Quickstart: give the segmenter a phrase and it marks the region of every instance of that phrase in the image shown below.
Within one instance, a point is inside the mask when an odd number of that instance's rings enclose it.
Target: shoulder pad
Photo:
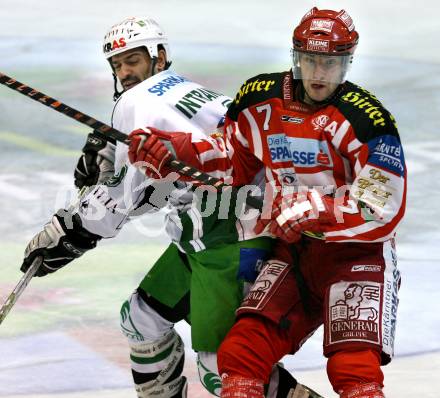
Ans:
[[[344,84],[344,88],[335,100],[334,104],[338,109],[346,118],[350,122],[359,141],[366,142],[375,137],[382,135],[389,135],[398,136],[396,121],[390,113],[374,95],[365,89],[348,81]]]
[[[246,80],[240,88],[228,110],[228,115],[232,120],[236,120],[239,112],[248,107],[259,103],[271,98],[282,97],[282,86],[283,78],[286,72],[281,73],[261,74]]]

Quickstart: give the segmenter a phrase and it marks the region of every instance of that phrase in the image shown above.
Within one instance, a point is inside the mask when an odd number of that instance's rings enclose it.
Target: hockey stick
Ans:
[[[43,257],[36,257],[26,272],[22,277],[14,289],[8,297],[3,305],[0,310],[0,324],[1,324],[24,290],[42,263]]]
[[[0,83],[40,103],[92,128],[100,134],[102,139],[106,140],[106,136],[115,140],[127,144],[129,136],[97,120],[92,117],[65,104],[14,79],[0,72]],[[169,164],[172,168],[180,174],[207,185],[211,185],[220,191],[225,187],[230,186],[219,179],[209,175],[176,159],[172,159]],[[264,206],[261,200],[251,196],[247,196],[246,203],[253,208],[260,209]]]

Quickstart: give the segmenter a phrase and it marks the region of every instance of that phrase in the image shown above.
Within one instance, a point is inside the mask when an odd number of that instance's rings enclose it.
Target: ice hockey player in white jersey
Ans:
[[[182,340],[173,327],[176,322],[186,319],[191,325],[192,348],[198,352],[199,379],[211,394],[220,395],[221,383],[217,369],[216,352],[223,338],[234,322],[235,310],[242,301],[244,284],[252,283],[258,272],[257,265],[267,257],[272,245],[271,238],[246,235],[231,206],[229,217],[219,219],[217,212],[203,218],[199,207],[192,205],[193,195],[186,183],[177,182],[153,186],[143,173],[128,162],[126,145],[117,143],[115,156],[114,146],[91,133],[75,173],[75,184],[80,187],[99,183],[86,190],[77,206],[57,212],[43,230],[34,237],[26,248],[22,271],[26,270],[37,256],[43,256],[43,263],[36,275],[43,276],[56,271],[95,246],[100,239],[114,237],[131,217],[167,205],[172,208],[167,221],[167,228],[172,242],[121,309],[121,328],[129,343],[132,373],[138,397],[187,397],[187,383],[182,373],[184,361],[184,349]],[[229,98],[182,77],[169,69],[170,63],[167,37],[155,20],[133,17],[113,26],[105,36],[103,49],[112,69],[115,80],[115,106],[112,119],[113,127],[125,133],[144,126],[153,126],[162,130],[186,130],[204,137],[217,129],[230,102]],[[285,397],[290,390],[302,388],[282,367],[275,366],[267,397]],[[122,85],[122,93],[117,90],[118,82]],[[215,176],[220,170],[213,170],[211,174]]]

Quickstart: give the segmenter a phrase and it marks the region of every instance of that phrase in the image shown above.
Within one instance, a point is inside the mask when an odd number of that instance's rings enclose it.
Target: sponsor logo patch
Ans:
[[[307,49],[308,51],[325,52],[329,52],[329,40],[315,39],[309,39],[311,38],[307,39]]]
[[[244,83],[236,95],[234,102],[238,105],[243,97],[249,93],[258,92],[268,92],[275,84],[275,80],[260,80],[258,79],[253,81]]]
[[[383,213],[379,208],[384,208],[390,198],[393,194],[391,191],[393,187],[389,187],[387,183],[390,179],[383,170],[372,168],[370,164],[366,165],[361,174],[355,181],[353,185],[356,189],[353,190],[354,197],[360,200],[364,203],[368,204],[374,207],[379,216]]]
[[[123,37],[120,38],[104,44],[103,49],[104,53],[107,53],[119,48],[124,48],[126,45],[125,38]]]
[[[284,279],[288,272],[288,264],[271,260],[266,263],[257,278],[254,284],[242,303],[239,309],[250,309],[261,310],[276,291],[278,286]]]
[[[162,96],[166,91],[177,85],[189,80],[183,77],[179,76],[169,76],[158,83],[154,85],[148,89],[149,92],[158,96]]]
[[[301,124],[303,123],[305,119],[300,117],[295,117],[286,115],[282,115],[281,117],[281,121],[291,123],[297,124]]]
[[[310,30],[317,31],[322,31],[330,33],[332,30],[334,23],[334,21],[323,19],[313,19],[310,26]]]
[[[204,88],[198,88],[192,90],[184,95],[175,105],[176,108],[184,114],[190,119],[202,108],[204,104],[208,103],[213,101],[223,95]]]
[[[397,310],[399,301],[398,297],[398,293],[400,282],[400,273],[397,268],[394,268],[392,275],[385,274],[384,287],[384,302],[383,306],[384,308],[382,320],[382,342],[384,347],[384,351],[391,354],[393,353],[397,315]]]
[[[87,142],[95,146],[99,146],[103,144],[103,142],[100,138],[91,136],[90,135],[87,139]]]
[[[306,167],[314,167],[320,165],[324,165],[329,167],[333,166],[327,142],[311,139],[291,137],[287,137],[283,134],[274,134],[267,137],[267,141],[273,163],[286,162],[290,161],[294,163],[295,166]]]
[[[319,115],[311,120],[313,121],[311,122],[314,127],[314,130],[317,131],[321,131],[328,123],[330,119],[331,118],[327,115],[321,114],[323,115]]]
[[[379,320],[381,297],[382,293],[380,284],[373,282],[361,282],[357,283],[349,282],[342,282],[334,285],[330,288],[328,315],[329,322],[328,329],[328,344],[352,341],[362,341],[376,344],[380,344]]]
[[[368,159],[368,163],[390,171],[402,177],[404,173],[404,156],[401,144],[396,136],[386,135],[384,136],[378,137],[368,142],[368,144],[370,155]]]
[[[380,265],[353,265],[351,271],[354,272],[380,272],[382,268],[381,267]]]
[[[350,15],[344,10],[343,10],[338,14],[337,18],[341,20],[343,24],[347,27],[347,29],[351,32],[353,31],[355,27],[352,19]]]
[[[386,126],[386,121],[387,121],[384,117],[383,107],[374,95],[365,90],[362,92],[349,92],[344,95],[341,99],[345,102],[350,103],[354,106],[358,108],[363,110],[373,122],[373,126]],[[397,128],[394,118],[389,114],[391,121]]]

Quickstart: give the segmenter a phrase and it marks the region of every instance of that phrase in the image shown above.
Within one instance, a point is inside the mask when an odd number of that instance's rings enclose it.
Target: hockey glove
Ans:
[[[73,224],[73,228],[67,228],[63,218],[59,212],[53,216],[51,221],[44,226],[44,229],[32,238],[25,250],[23,263],[20,269],[25,273],[35,258],[39,256],[43,257],[43,261],[35,276],[41,277],[58,270],[76,258],[80,257],[83,253],[95,247],[97,242],[101,238],[96,235],[90,233],[83,228],[80,224],[79,218],[68,216]]]
[[[260,218],[256,224],[255,231],[258,234],[262,233],[267,227],[271,234],[289,243],[293,243],[299,240],[303,232],[309,232],[315,234],[320,234],[325,231],[326,227],[337,222],[333,210],[333,199],[328,196],[322,196],[315,189],[310,191],[301,193],[295,193],[288,196],[278,196],[274,201],[270,217]]]
[[[82,154],[78,161],[74,174],[74,182],[76,187],[80,189],[85,186],[91,186],[104,181],[113,176],[114,172],[115,146],[115,142],[104,140],[94,132],[88,134],[86,143],[82,149]]]
[[[134,130],[129,136],[130,141],[128,154],[130,162],[144,171],[147,176],[152,178],[159,179],[165,177],[172,172],[172,169],[166,165],[173,157],[171,152],[164,143],[163,141],[170,141],[173,133],[169,134],[150,127],[148,128]]]

